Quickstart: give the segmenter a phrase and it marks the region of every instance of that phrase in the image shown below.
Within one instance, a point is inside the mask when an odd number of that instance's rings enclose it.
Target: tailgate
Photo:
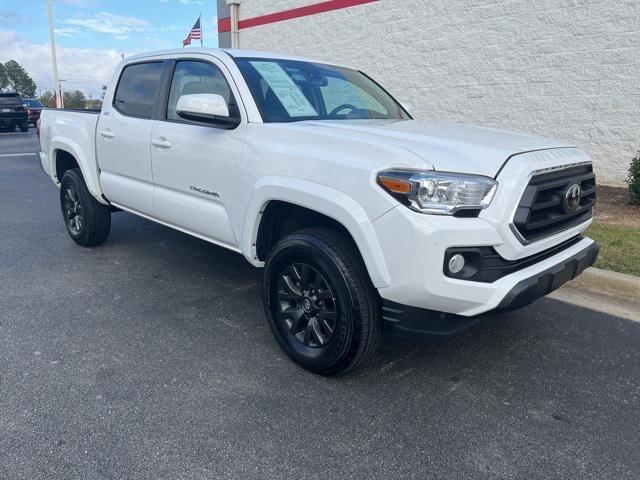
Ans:
[[[6,97],[0,96],[0,118],[15,118],[26,117],[27,113],[21,101],[16,97]]]

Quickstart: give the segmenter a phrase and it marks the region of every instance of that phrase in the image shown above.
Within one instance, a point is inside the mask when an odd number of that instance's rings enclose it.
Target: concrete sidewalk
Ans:
[[[548,296],[551,298],[620,317],[640,322],[640,277],[594,268],[589,268],[580,276],[564,285],[558,290]]]

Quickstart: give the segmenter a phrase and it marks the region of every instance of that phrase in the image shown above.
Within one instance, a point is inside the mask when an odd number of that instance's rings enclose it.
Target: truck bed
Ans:
[[[99,198],[103,195],[99,186],[98,175],[99,171],[96,154],[96,132],[100,111],[94,110],[60,109],[43,109],[41,114],[40,123],[41,163],[45,172],[59,185],[59,180],[56,176],[55,162],[56,150],[60,148],[70,153],[75,157],[82,168],[82,173],[88,188],[93,195]]]

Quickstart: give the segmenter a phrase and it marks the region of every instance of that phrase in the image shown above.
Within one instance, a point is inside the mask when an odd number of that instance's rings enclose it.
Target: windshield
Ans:
[[[24,99],[23,101],[25,105],[30,108],[43,108],[43,106],[39,101],[31,99]]]
[[[285,122],[309,120],[396,119],[410,119],[409,114],[382,88],[364,74],[355,70],[323,64],[291,60],[252,58],[236,58],[236,62],[248,85],[265,122]]]

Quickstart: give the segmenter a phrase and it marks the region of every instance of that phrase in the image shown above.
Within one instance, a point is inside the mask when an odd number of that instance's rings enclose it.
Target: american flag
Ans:
[[[199,17],[192,28],[187,37],[182,43],[183,43],[183,47],[187,45],[190,45],[192,40],[202,39],[202,36],[200,22],[200,17]]]

